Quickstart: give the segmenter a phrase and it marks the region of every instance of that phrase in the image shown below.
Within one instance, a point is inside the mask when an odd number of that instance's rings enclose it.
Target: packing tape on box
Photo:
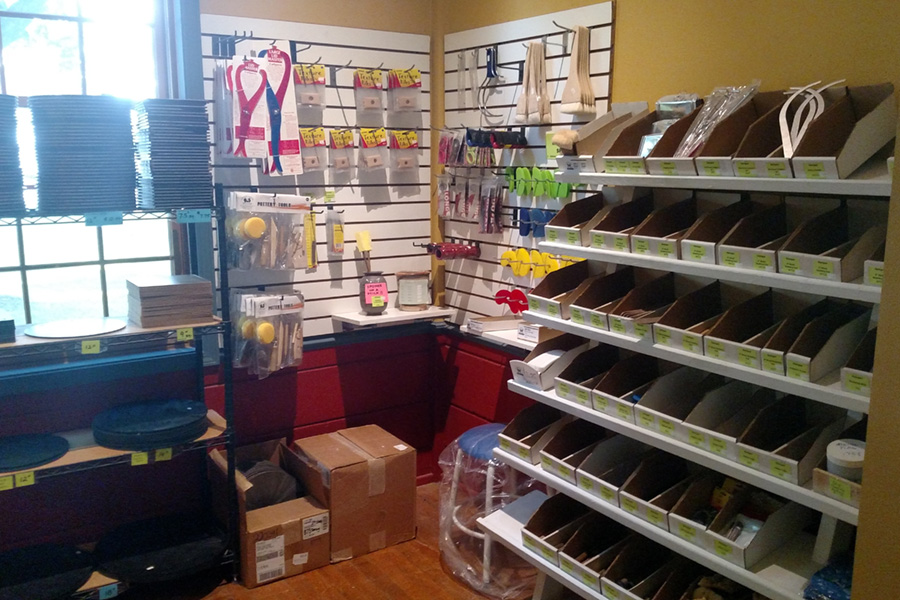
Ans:
[[[386,547],[386,531],[383,530],[369,535],[369,551],[372,552],[382,549]]]
[[[331,554],[331,563],[335,563],[343,561],[353,559],[353,553],[352,548],[346,548],[339,551],[333,552]]]
[[[368,461],[369,481],[369,497],[384,494],[386,485],[385,482],[386,477],[385,472],[385,461],[382,459],[371,459]]]

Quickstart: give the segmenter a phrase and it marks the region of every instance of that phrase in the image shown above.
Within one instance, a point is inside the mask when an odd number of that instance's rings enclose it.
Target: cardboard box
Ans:
[[[573,299],[569,307],[570,317],[573,323],[590,326],[602,330],[609,330],[608,312],[629,292],[634,288],[635,282],[633,268],[627,267],[593,280],[577,297]]]
[[[862,484],[849,480],[829,472],[827,468],[827,458],[823,458],[813,471],[813,491],[858,508],[861,498]],[[839,435],[838,439],[853,439],[865,442],[867,434],[867,417],[847,429]]]
[[[786,239],[788,232],[785,207],[782,203],[776,206],[759,211],[741,219],[719,244],[717,250],[717,265],[775,273],[777,269],[776,253]]]
[[[759,370],[761,369],[761,349],[773,334],[779,323],[775,319],[773,307],[772,294],[770,290],[728,309],[703,338],[705,356]]]
[[[655,211],[636,227],[630,236],[632,253],[676,259],[680,258],[681,239],[685,232],[694,225],[697,219],[697,203],[695,198],[689,198]]]
[[[719,243],[734,227],[741,219],[751,214],[755,206],[749,201],[739,201],[701,216],[685,234],[680,241],[681,246],[680,259],[707,264],[716,264],[717,251]]]
[[[331,510],[331,563],[346,560],[415,538],[416,532],[416,451],[376,425],[367,425],[294,441],[294,448],[303,464],[305,481],[311,494]]]
[[[254,485],[238,470],[236,480],[238,498],[241,578],[243,585],[250,588],[309,571],[327,565],[330,557],[330,514],[328,509],[311,496],[305,496],[275,505],[250,510],[246,510],[246,499]],[[282,439],[243,447],[236,449],[236,459],[239,464],[251,460],[268,460],[274,463],[305,484],[303,465],[297,456],[286,447]],[[227,455],[223,450],[213,449],[209,455],[209,471],[217,517],[224,522],[227,518]]]
[[[513,378],[517,382],[541,390],[546,390],[553,387],[555,377],[560,373],[582,352],[588,348],[588,341],[583,338],[570,334],[559,334],[555,331],[556,335],[548,333],[523,360],[509,360]]]
[[[619,353],[617,348],[601,344],[578,355],[555,379],[555,390],[557,395],[564,399],[572,401],[587,408],[592,408],[591,391],[603,374],[619,361]]]
[[[631,514],[639,517],[662,529],[667,530],[667,514],[687,488],[689,475],[687,463],[684,459],[665,453],[657,453],[645,458],[619,490],[619,500],[621,508]]]
[[[592,390],[593,409],[629,423],[635,423],[634,410],[634,403],[659,375],[659,364],[655,358],[641,354],[636,354],[620,361],[611,367],[603,376]]]
[[[897,109],[892,84],[885,83],[876,85],[846,88],[846,95],[835,102],[811,123],[796,149],[792,161],[796,177],[810,179],[843,179],[849,176],[895,137],[897,125]]]
[[[734,461],[738,460],[737,440],[743,435],[759,411],[775,401],[775,394],[773,390],[756,388],[746,383],[730,380],[726,384],[708,392],[683,421],[683,426],[680,430],[684,441],[700,449]]]
[[[574,201],[562,207],[545,226],[547,241],[578,247],[590,246],[590,229],[611,208],[606,204],[603,193],[599,193]]]
[[[604,596],[610,599],[644,600],[652,596],[661,586],[673,568],[671,561],[673,555],[668,549],[645,538],[637,538],[625,546],[609,567],[601,580],[601,590]],[[623,581],[633,582],[633,587],[626,588],[619,585]]]
[[[603,169],[606,173],[615,174],[646,174],[644,158],[639,155],[641,140],[643,136],[652,132],[653,123],[658,120],[656,110],[633,118],[617,131],[612,133],[613,140],[604,154],[602,160]]]
[[[593,280],[590,276],[588,261],[580,261],[548,274],[527,294],[530,311],[546,314],[552,317],[565,319],[569,318],[569,305]]]
[[[719,486],[723,478],[720,474],[707,473],[692,480],[682,495],[668,513],[668,530],[673,534],[684,540],[705,550],[709,548],[707,533],[707,526],[692,519],[697,511],[709,506],[715,488]]]
[[[572,536],[591,513],[590,509],[564,494],[556,494],[545,501],[522,528],[522,539],[524,547],[534,553],[554,566],[559,566],[558,552]]]
[[[652,324],[658,320],[675,300],[674,276],[671,272],[636,287],[632,290],[608,312],[609,327],[612,332],[651,344],[653,343]],[[641,317],[627,316],[628,313],[637,310],[650,311]]]
[[[611,505],[618,506],[618,493],[620,486],[624,483],[646,454],[651,451],[649,446],[626,436],[617,435],[603,440],[595,447],[593,451],[576,470],[577,486]]]
[[[573,158],[566,157],[561,161],[557,159],[560,167],[563,171],[571,173],[590,172],[603,172],[602,159],[622,128],[635,119],[639,119],[648,113],[648,106],[646,102],[634,102],[632,103],[612,103],[610,111],[578,129],[578,138],[573,147]]]
[[[637,197],[632,201],[611,208],[600,221],[591,229],[591,248],[622,252],[631,252],[631,246],[629,237],[632,230],[643,222],[651,214],[654,205],[652,195],[646,194]]]
[[[562,428],[573,417],[563,417],[562,413],[557,409],[541,403],[536,403],[521,410],[499,434],[499,447],[506,452],[534,464],[540,461],[540,452],[558,430]]]
[[[781,323],[772,336],[762,349],[762,370],[779,375],[785,375],[785,355],[809,322],[839,308],[839,304],[827,299],[810,306],[788,317]]]
[[[692,600],[695,584],[699,579],[704,569],[690,560],[677,557],[674,560],[674,565],[664,583],[657,592],[649,600]],[[747,597],[734,599],[737,600],[750,600],[749,591]]]
[[[781,110],[781,105],[772,108],[756,120],[748,129],[732,158],[733,172],[746,177],[775,178],[781,179],[794,177],[790,160],[784,156],[779,118]],[[792,118],[797,102],[788,109],[788,117]],[[709,174],[705,169],[701,172],[701,162],[698,166],[698,172]],[[823,94],[828,97],[829,89]]]
[[[864,263],[864,284],[879,287],[883,286],[884,272],[884,265],[885,243],[882,243],[872,254]]]
[[[690,176],[697,175],[693,160],[689,157],[675,157],[674,155],[684,137],[698,116],[702,106],[702,100],[700,100],[696,109],[667,128],[657,143],[645,159],[645,163],[648,173],[654,175],[677,176]]]
[[[868,331],[859,343],[845,366],[841,367],[841,387],[845,391],[870,398],[871,392],[876,342],[877,327]]]
[[[609,432],[603,428],[588,421],[577,419],[563,426],[552,438],[540,452],[541,465],[544,470],[574,485],[577,483],[576,470],[583,461],[600,441],[609,436]]]
[[[627,528],[607,517],[598,513],[592,513],[563,547],[559,551],[559,563],[561,570],[590,588],[599,592],[601,575],[612,562],[624,546],[634,537]]]
[[[706,391],[722,385],[724,379],[717,375],[687,367],[681,367],[657,379],[643,395],[634,407],[636,425],[674,439],[683,438],[679,431],[682,421],[702,398]]]
[[[719,280],[676,299],[653,326],[654,342],[665,347],[683,350],[703,356],[703,336],[712,328],[722,315],[724,309],[721,297],[721,288]]]
[[[804,381],[814,382],[845,365],[852,353],[867,331],[871,315],[871,309],[855,304],[848,304],[813,320],[806,325],[785,356],[785,365],[787,377]]]

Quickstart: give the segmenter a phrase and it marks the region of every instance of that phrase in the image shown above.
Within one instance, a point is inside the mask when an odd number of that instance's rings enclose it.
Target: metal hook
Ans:
[[[574,30],[570,28],[563,26],[559,24],[554,20],[552,20],[553,25],[559,28],[568,32],[574,32]]]
[[[300,49],[296,49],[295,52],[298,53],[305,51],[306,51],[312,48],[312,44],[307,43],[305,48]]]

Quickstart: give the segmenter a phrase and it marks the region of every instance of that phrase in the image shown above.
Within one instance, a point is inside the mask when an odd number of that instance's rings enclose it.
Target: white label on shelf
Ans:
[[[258,583],[269,581],[282,577],[285,573],[284,546],[284,534],[271,539],[256,542],[255,549],[256,574]]]

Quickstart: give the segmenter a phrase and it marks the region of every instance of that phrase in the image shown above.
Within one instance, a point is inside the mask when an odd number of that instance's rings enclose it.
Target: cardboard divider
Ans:
[[[613,174],[646,174],[646,168],[644,158],[640,156],[640,144],[643,136],[652,133],[653,123],[659,120],[655,110],[640,117],[635,118],[618,131],[603,157],[603,168],[605,172]]]
[[[571,420],[569,416],[563,417],[561,412],[557,409],[541,403],[536,403],[521,410],[506,426],[498,435],[500,449],[537,465],[540,459],[540,452],[558,430]]]
[[[877,333],[877,327],[867,331],[847,362],[841,369],[841,387],[845,391],[861,395],[870,398],[871,391]]]
[[[668,127],[653,149],[645,159],[645,163],[648,173],[655,175],[672,175],[689,176],[696,175],[696,170],[692,158],[674,158],[676,150],[699,114],[703,104],[702,99],[693,111]]]
[[[520,360],[510,360],[510,366],[514,380],[525,385],[542,390],[550,389],[554,384],[554,378],[561,372],[583,351],[588,348],[588,341],[581,337],[570,334],[562,334],[553,336],[539,342],[525,358]]]
[[[684,483],[684,490],[689,475],[687,462],[683,459],[666,453],[651,454],[643,460],[619,490],[619,502],[622,509],[663,529],[667,529],[666,514],[678,499],[683,489],[668,502],[668,507],[663,503],[656,505],[650,503],[675,486]]]
[[[814,382],[844,365],[866,333],[872,310],[861,305],[851,303],[841,306],[837,309],[814,319],[806,325],[785,356],[786,375],[790,378]]]
[[[861,498],[862,485],[858,482],[850,480],[827,471],[827,458],[822,458],[813,471],[813,491],[858,508]],[[839,434],[839,439],[851,439],[865,442],[867,435],[867,416]]]
[[[693,596],[691,586],[701,575],[705,570],[694,562],[676,557],[674,566],[663,584],[657,592],[650,600],[692,600]],[[749,600],[749,598],[736,598],[732,600]]]
[[[884,275],[884,266],[885,244],[883,241],[879,246],[864,262],[864,284],[880,287],[883,285]]]
[[[774,313],[772,291],[769,290],[727,310],[703,338],[705,355],[715,359],[756,369],[761,369],[761,349],[773,334],[777,325]]]
[[[708,525],[697,521],[693,517],[701,510],[709,506],[715,489],[720,486],[724,478],[719,474],[709,472],[692,480],[684,492],[669,512],[667,517],[668,531],[686,541],[706,550],[709,548],[708,539],[706,534]]]
[[[557,494],[545,500],[522,528],[522,539],[524,547],[554,565],[558,567],[558,552],[570,538],[591,512],[589,508],[581,504],[577,501],[563,494]]]
[[[712,328],[724,311],[721,295],[721,285],[719,281],[714,282],[676,299],[653,326],[654,343],[671,348],[682,349],[695,354],[703,355],[703,336]]]
[[[760,410],[773,403],[776,398],[774,391],[766,389],[759,389],[742,382],[730,381],[723,386],[709,391],[684,420],[683,427],[678,431],[683,431],[684,441],[701,449],[734,461],[738,460],[737,440],[742,436]]]
[[[716,264],[717,248],[719,243],[734,227],[740,220],[753,212],[754,206],[750,201],[744,199],[701,216],[684,235],[680,242],[681,248],[680,259],[708,264]]]
[[[590,246],[594,248],[622,252],[631,252],[631,245],[629,236],[632,230],[639,225],[652,213],[654,206],[653,197],[649,194],[637,195],[632,201],[611,208],[606,214],[591,230],[591,241]]]
[[[593,450],[596,445],[610,434],[607,430],[588,421],[578,419],[565,425],[560,429],[540,452],[542,469],[576,485],[576,470],[581,463]]]
[[[600,578],[621,550],[637,536],[620,524],[599,513],[592,513],[559,552],[560,568],[566,573],[580,581],[589,588],[600,591]]]
[[[633,289],[613,308],[607,312],[610,331],[649,343],[653,343],[652,324],[658,320],[669,306],[676,300],[673,273],[668,273]],[[644,311],[647,313],[640,316],[632,316],[635,311]]]
[[[574,298],[590,285],[594,278],[590,277],[589,261],[580,261],[548,274],[527,294],[529,310],[545,314],[553,317],[567,319],[569,315],[568,308]]]
[[[602,440],[576,470],[576,474],[578,487],[615,506],[619,506],[618,495],[619,489],[647,453],[651,452],[651,448],[645,444],[626,436],[619,435]]]
[[[732,159],[733,171],[739,175],[781,179],[794,177],[791,165],[790,159],[784,157],[779,119],[781,109],[780,105],[772,108],[756,120],[747,130]],[[787,115],[789,119],[793,118],[795,106],[789,107]]]
[[[655,211],[631,232],[631,253],[655,256],[680,259],[681,239],[685,232],[692,227],[697,220],[697,202],[695,197],[691,197]]]
[[[897,129],[897,109],[891,82],[874,85],[847,88],[847,94],[838,100],[811,123],[805,135],[796,148],[792,161],[796,177],[811,179],[841,179],[846,178],[893,139]]]
[[[720,376],[688,367],[682,367],[657,379],[644,394],[634,407],[637,425],[674,439],[681,439],[682,435],[679,431],[682,422],[707,391],[723,384],[725,380]]]
[[[594,172],[603,172],[603,158],[617,137],[619,132],[630,123],[641,119],[649,113],[647,103],[634,103],[638,106],[632,106],[625,110],[617,113],[617,105],[612,105],[612,110],[578,129],[578,139],[573,148],[575,155],[579,156],[592,157]]]
[[[759,211],[741,219],[721,241],[718,246],[716,260],[719,265],[774,273],[777,269],[776,253],[786,239],[788,229],[785,204],[780,204]]]
[[[604,330],[609,329],[607,308],[614,308],[618,301],[635,287],[635,270],[631,267],[626,267],[593,280],[577,297],[573,299],[569,307],[569,312],[572,322],[583,325],[587,324],[597,329]]]
[[[645,538],[638,538],[625,546],[609,567],[601,580],[601,592],[608,598],[626,598],[632,600],[645,600],[656,592],[671,570],[670,562],[674,555],[668,549]],[[628,581],[631,585],[627,588],[620,584]]]
[[[545,226],[547,241],[580,247],[590,245],[590,227],[601,219],[610,207],[605,205],[604,195],[599,193],[574,201],[562,207]]]
[[[791,346],[797,339],[807,324],[813,320],[837,309],[840,305],[829,299],[825,299],[810,306],[788,317],[782,322],[762,349],[762,370],[780,375],[786,375],[785,356]]]
[[[660,366],[656,358],[641,354],[637,354],[619,361],[607,371],[592,390],[593,408],[598,411],[630,423],[634,423],[634,405],[637,400],[635,396],[640,397],[651,383],[658,377]]]
[[[601,344],[585,351],[578,355],[555,379],[555,391],[559,397],[576,402],[581,405],[589,408],[592,406],[591,391],[603,374],[619,361],[619,352],[617,348]]]

